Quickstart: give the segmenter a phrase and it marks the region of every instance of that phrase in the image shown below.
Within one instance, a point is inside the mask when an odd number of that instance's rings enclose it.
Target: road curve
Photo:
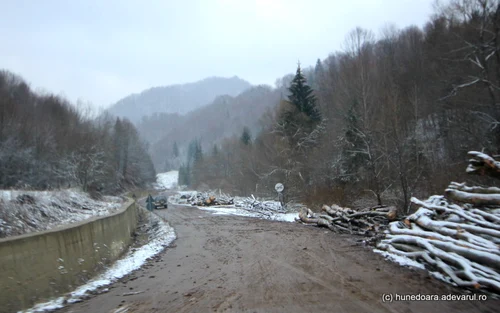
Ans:
[[[215,215],[195,208],[170,204],[168,210],[155,211],[175,228],[177,237],[172,246],[144,267],[113,285],[108,292],[91,298],[86,301],[68,306],[61,312],[113,312],[117,313],[146,312],[371,312],[497,312],[499,301],[493,300],[484,302],[458,301],[408,301],[384,303],[381,298],[383,294],[458,294],[462,291],[440,282],[421,271],[399,267],[355,242],[355,238],[337,235],[319,228],[283,222],[275,222],[243,217]]]

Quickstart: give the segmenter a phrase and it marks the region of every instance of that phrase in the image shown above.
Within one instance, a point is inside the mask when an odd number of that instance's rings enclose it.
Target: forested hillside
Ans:
[[[155,171],[145,143],[140,138],[133,124],[126,119],[121,119],[108,116],[94,117],[87,110],[78,109],[63,98],[53,95],[33,92],[23,79],[7,71],[0,71],[0,189],[14,188],[33,189],[49,189],[53,188],[79,186],[85,191],[110,193],[120,191],[127,187],[142,186],[155,180]]]
[[[250,83],[235,76],[230,78],[216,77],[211,77],[192,83],[174,85],[168,86],[156,87],[145,90],[139,94],[132,94],[120,100],[109,108],[108,112],[116,116],[127,118],[135,123],[140,122],[143,117],[152,115],[156,113],[173,113],[184,114],[210,103],[218,96],[223,95],[235,96],[251,87]]]
[[[189,145],[193,140],[198,140],[205,150],[211,149],[216,144],[220,144],[224,138],[228,138],[236,134],[240,134],[245,126],[254,134],[259,132],[262,127],[260,120],[263,114],[277,104],[281,96],[281,91],[265,86],[256,86],[235,97],[227,96],[220,96],[211,103],[185,115],[171,114],[157,114],[144,119],[138,126],[140,133],[151,142],[151,153],[157,171],[177,169],[187,157],[186,153]],[[174,144],[178,147],[179,155],[174,156]]]
[[[311,203],[335,202],[343,205],[364,206],[368,203],[392,203],[407,212],[412,197],[441,191],[452,180],[461,180],[467,150],[481,150],[494,155],[499,153],[500,45],[500,8],[498,1],[454,0],[436,8],[435,13],[423,28],[413,27],[402,29],[387,27],[377,36],[370,30],[357,28],[348,34],[341,50],[334,52],[311,68],[297,68],[296,73],[277,80],[275,88],[264,86],[251,87],[248,83],[236,77],[228,79],[209,78],[196,83],[155,88],[123,99],[110,110],[120,116],[133,117],[138,129],[128,120],[105,115],[93,117],[59,97],[33,92],[21,78],[4,70],[0,78],[0,188],[20,187],[47,188],[79,184],[85,189],[116,191],[131,185],[142,185],[154,179],[155,170],[181,169],[180,183],[196,188],[220,188],[235,194],[274,195],[273,186],[278,182],[284,183],[287,197]]]
[[[331,202],[356,206],[390,202],[407,212],[410,197],[442,191],[451,180],[461,180],[468,150],[482,150],[494,154],[499,153],[500,133],[499,121],[500,77],[500,5],[495,1],[452,1],[445,6],[439,7],[424,28],[410,27],[400,30],[388,27],[378,39],[370,30],[357,28],[347,35],[343,50],[332,53],[328,58],[318,61],[312,72],[304,73],[298,67],[294,81],[286,94],[286,100],[276,103],[276,110],[264,119],[263,131],[256,136],[240,135],[204,152],[195,142],[184,160],[182,183],[223,189],[231,193],[244,194],[274,195],[273,185],[279,182],[284,183],[287,197],[315,203]],[[221,114],[221,123],[229,122]]]

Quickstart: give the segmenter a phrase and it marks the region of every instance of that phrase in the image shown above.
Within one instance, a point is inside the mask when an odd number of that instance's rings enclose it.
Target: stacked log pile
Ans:
[[[487,289],[500,294],[500,189],[493,187],[471,187],[464,184],[452,182],[446,190],[444,196],[433,196],[424,201],[412,197],[412,202],[420,207],[415,213],[409,216],[403,221],[390,223],[387,236],[378,244],[378,248],[393,254],[408,257],[422,264],[431,272],[439,272],[450,282],[462,287]],[[500,178],[500,162],[485,154],[478,152],[469,152],[470,161],[466,171],[471,174],[485,175]]]
[[[199,192],[192,195],[188,198],[188,203],[194,206],[203,206],[226,205],[231,205],[235,203],[233,198],[221,193],[217,197],[214,192]]]
[[[331,206],[323,205],[322,209],[322,213],[318,214],[311,211],[310,209],[304,208],[300,211],[298,222],[309,224],[316,224],[322,227],[326,227],[335,232],[367,236],[374,236],[386,229],[390,221],[394,220],[397,216],[397,211],[395,207],[377,206],[357,211],[349,208],[343,208],[335,204]]]

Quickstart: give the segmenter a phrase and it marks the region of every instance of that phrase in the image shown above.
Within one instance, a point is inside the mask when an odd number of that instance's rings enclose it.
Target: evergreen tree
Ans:
[[[299,111],[304,113],[315,122],[319,122],[321,119],[321,115],[317,107],[317,100],[313,92],[312,88],[308,85],[305,77],[303,74],[299,64],[297,68],[296,74],[288,90],[291,93],[288,97],[289,101],[297,107]]]
[[[185,170],[184,177],[185,185],[189,186],[191,183],[191,176],[192,178],[191,168],[190,164],[187,164],[186,168],[185,166]]]
[[[321,79],[323,77],[324,73],[324,68],[322,63],[320,59],[317,59],[317,61],[314,72],[315,72],[316,79]]]
[[[320,82],[324,79],[325,75],[325,73],[323,65],[320,59],[317,59],[317,62],[314,70],[315,84],[313,85],[316,90],[320,90],[320,86],[319,82]]]
[[[241,142],[245,145],[247,145],[251,144],[251,136],[249,128],[245,126],[243,129],[243,130],[242,134],[240,138]]]
[[[191,181],[190,177],[191,179],[190,166],[188,165],[183,165],[185,164],[181,165],[179,169],[178,180],[178,185],[180,186],[185,185],[189,186]]]
[[[199,140],[195,140],[195,143],[194,148],[195,146],[194,152],[194,156],[193,160],[195,164],[201,162],[203,158],[203,153],[201,145],[201,143]]]
[[[218,157],[219,151],[217,144],[214,144],[212,151],[212,156],[216,157],[217,155]]]
[[[179,151],[178,146],[176,140],[173,145],[173,154],[174,158],[180,157],[179,156]]]
[[[196,138],[189,143],[187,157],[187,163],[188,165],[193,163],[194,161],[197,150],[197,146],[198,144]]]
[[[202,166],[203,158],[203,153],[201,143],[198,139],[193,139],[190,143],[188,147],[187,163],[184,168],[186,185],[190,185],[192,183],[196,183],[196,178],[200,175]]]

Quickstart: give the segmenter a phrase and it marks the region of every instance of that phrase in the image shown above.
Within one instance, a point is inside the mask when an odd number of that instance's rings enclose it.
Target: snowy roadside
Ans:
[[[166,222],[154,214],[147,214],[149,219],[148,224],[148,243],[137,248],[132,248],[120,259],[114,263],[103,273],[92,279],[72,292],[60,297],[47,302],[38,304],[32,308],[21,312],[27,313],[48,312],[62,308],[67,304],[80,302],[87,298],[92,294],[103,293],[109,291],[106,287],[115,282],[119,279],[138,269],[150,259],[164,250],[176,237],[174,229]]]
[[[1,190],[0,191],[0,238],[47,230],[58,226],[70,224],[82,221],[93,217],[108,215],[118,210],[124,202],[124,199],[119,197],[104,196],[101,201],[92,199],[88,194],[74,189],[65,189],[67,190],[45,191]]]
[[[198,209],[211,212],[215,215],[230,215],[250,217],[278,221],[291,222],[295,222],[295,219],[299,217],[297,212],[286,212],[278,201],[259,201],[253,198],[234,197],[234,204],[227,205],[207,206],[196,206]],[[174,204],[187,205],[191,206],[186,198],[188,198],[196,195],[197,191],[180,191],[175,195],[169,197],[169,202]]]

